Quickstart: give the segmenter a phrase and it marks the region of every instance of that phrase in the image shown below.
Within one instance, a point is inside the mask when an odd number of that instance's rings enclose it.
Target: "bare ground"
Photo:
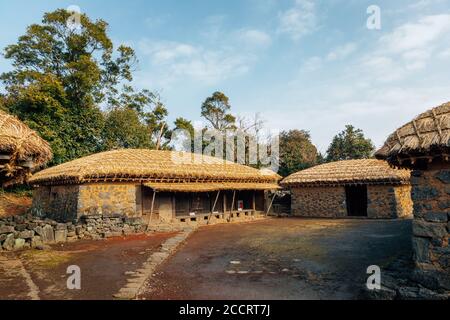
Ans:
[[[140,299],[360,299],[368,276],[366,272],[368,265],[378,265],[383,270],[390,270],[393,264],[408,268],[412,252],[410,239],[411,220],[388,221],[356,220],[280,219],[269,220],[237,225],[218,225],[200,229],[191,236],[184,247],[157,269],[157,277],[153,277]]]

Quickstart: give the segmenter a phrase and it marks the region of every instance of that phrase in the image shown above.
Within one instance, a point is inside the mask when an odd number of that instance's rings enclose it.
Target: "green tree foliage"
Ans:
[[[141,121],[138,114],[135,110],[128,108],[113,108],[106,116],[105,127],[103,132],[104,146],[106,150],[125,148],[148,148],[152,147],[147,128]]]
[[[201,107],[201,116],[207,120],[211,128],[223,132],[226,130],[236,130],[236,119],[230,112],[231,106],[229,103],[229,99],[224,93],[220,92],[214,92],[210,97],[206,98]]]
[[[102,142],[102,131],[106,120],[98,106],[118,94],[117,86],[123,81],[132,81],[132,68],[135,61],[134,51],[129,47],[121,46],[114,50],[112,42],[106,33],[108,25],[104,20],[91,21],[84,13],[80,18],[81,28],[75,29],[66,23],[72,13],[61,9],[44,15],[42,23],[29,26],[25,34],[18,38],[18,43],[5,47],[4,56],[12,62],[13,70],[2,74],[0,78],[5,86],[6,92],[5,105],[9,112],[16,114],[32,128],[38,131],[44,139],[50,142],[54,153],[54,164],[80,157],[103,149]]]
[[[119,109],[130,118],[130,122],[136,124],[133,129],[138,136],[147,136],[147,141],[144,142],[141,138],[137,140],[142,142],[137,145],[135,140],[132,144],[136,147],[165,148],[170,137],[170,131],[165,121],[168,114],[167,109],[161,101],[159,95],[145,89],[139,92],[135,92],[131,86],[124,86],[122,92],[118,97],[110,98],[109,102],[113,107],[112,112],[117,113]],[[128,129],[129,124],[125,121],[115,123],[116,126],[115,131],[123,130],[125,133]],[[136,119],[142,124],[138,127],[135,119]]]
[[[194,147],[195,129],[191,121],[181,117],[178,117],[174,122],[174,130],[182,130],[187,133],[186,134],[190,135],[188,137],[184,136],[178,138],[183,138],[185,144],[183,147],[184,150],[190,150],[191,152],[195,152]]]
[[[353,159],[361,159],[368,158],[372,157],[375,147],[373,143],[369,138],[365,138],[363,131],[360,129],[356,129],[351,125],[346,125],[345,130],[344,130],[334,137],[327,151],[327,157],[326,159],[328,162],[335,161]]]
[[[312,144],[309,132],[302,130],[281,131],[279,142],[280,142],[279,151],[280,163],[279,174],[283,176],[287,176],[295,172],[308,168],[317,164],[318,156],[317,148]]]

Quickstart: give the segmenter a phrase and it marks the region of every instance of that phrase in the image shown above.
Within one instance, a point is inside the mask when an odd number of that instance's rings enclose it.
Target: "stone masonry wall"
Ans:
[[[292,188],[291,212],[293,216],[312,217],[345,217],[347,213],[345,201],[345,187],[308,187],[306,188]]]
[[[413,212],[413,203],[411,195],[412,187],[411,185],[401,185],[394,188],[397,206],[396,210],[397,212],[397,217],[400,217],[399,218],[412,216]]]
[[[413,186],[412,195],[414,206],[413,239],[414,257],[418,269],[415,274],[416,280],[424,286],[430,289],[440,291],[450,291],[450,250],[449,243],[450,221],[450,164],[448,163],[435,163],[430,166],[429,170],[423,171],[414,171],[412,174],[412,182]]]
[[[77,207],[79,186],[75,185],[69,185],[67,186],[43,186],[38,188],[33,191],[33,197],[32,210],[34,215],[60,221],[71,221],[77,218]]]
[[[296,188],[292,189],[292,200],[291,205],[292,215],[296,216],[311,217],[348,217],[346,203],[345,187],[308,187],[306,188]],[[368,185],[368,218],[387,219],[407,216],[412,214],[412,202],[410,192],[411,186],[392,186],[378,185],[372,186]]]
[[[405,217],[412,214],[411,185],[394,186],[380,185],[368,185],[368,218],[385,219]]]
[[[84,216],[75,224],[71,222],[61,223],[48,219],[43,219],[30,215],[17,216],[0,219],[0,251],[4,250],[9,251],[30,248],[44,249],[45,245],[81,239],[96,239],[107,238],[115,236],[123,236],[135,233],[141,233],[146,231],[147,227],[140,218],[132,218],[115,215],[98,215]]]
[[[377,185],[370,185],[367,187],[368,195],[368,207],[367,212],[369,218],[385,218],[387,219],[392,218],[396,218],[396,202],[395,195],[394,186]]]
[[[78,217],[88,214],[119,214],[132,217],[140,215],[140,212],[137,212],[136,207],[136,187],[134,184],[106,183],[98,184],[90,184],[80,185],[78,200]]]

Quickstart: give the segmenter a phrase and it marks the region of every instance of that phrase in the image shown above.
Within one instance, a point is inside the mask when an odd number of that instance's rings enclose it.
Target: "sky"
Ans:
[[[250,118],[259,113],[270,130],[304,129],[310,132],[313,143],[324,153],[333,137],[349,123],[359,128],[380,147],[390,133],[425,110],[450,100],[450,0],[278,0],[176,0],[153,1],[145,0],[117,1],[113,0],[65,1],[0,0],[0,49],[15,42],[31,23],[40,23],[44,12],[75,5],[93,19],[103,19],[109,23],[109,34],[116,45],[125,44],[135,48],[139,62],[132,82],[137,88],[158,91],[168,109],[170,122],[180,116],[200,122],[200,107],[205,98],[216,91],[222,91],[229,97],[234,115]],[[367,9],[374,5],[381,11],[379,28],[368,27],[367,21],[373,22],[374,12]],[[0,72],[11,69],[10,62],[0,56]]]

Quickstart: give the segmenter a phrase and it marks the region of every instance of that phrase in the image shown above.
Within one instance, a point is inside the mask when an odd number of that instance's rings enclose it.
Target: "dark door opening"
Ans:
[[[367,192],[367,186],[348,186],[345,188],[346,192],[346,196],[347,212],[348,216],[363,217],[367,216],[368,199]]]

